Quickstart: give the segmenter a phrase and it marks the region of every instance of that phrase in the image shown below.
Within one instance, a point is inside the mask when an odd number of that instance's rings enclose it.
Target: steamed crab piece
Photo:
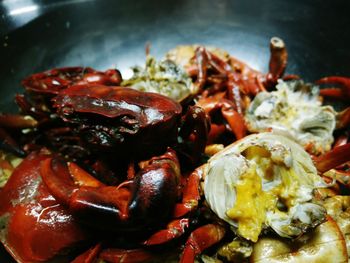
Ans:
[[[134,89],[145,92],[152,92],[161,94],[169,97],[179,102],[185,99],[191,95],[195,93],[195,88],[190,77],[188,75],[184,70],[171,60],[167,60],[157,61],[153,56],[147,56],[146,63],[144,68],[137,66],[132,68],[133,72],[133,76],[129,79],[122,82],[122,86],[132,87]]]
[[[255,243],[264,228],[271,228],[280,236],[290,238],[296,237],[319,224],[325,219],[325,209],[321,206],[312,202],[313,193],[316,188],[327,186],[318,175],[310,155],[298,144],[286,137],[272,133],[261,133],[248,136],[243,139],[232,144],[216,154],[202,167],[204,175],[204,192],[206,200],[213,211],[222,219],[230,224],[238,235]]]
[[[317,155],[329,151],[334,140],[332,135],[336,125],[336,113],[331,106],[322,106],[318,96],[319,92],[318,87],[305,84],[301,81],[283,82],[281,79],[276,86],[277,90],[272,92],[262,92],[257,95],[246,112],[246,118],[248,129],[252,132],[260,132],[267,131],[271,129],[287,135],[293,138],[310,152]]]
[[[252,257],[250,261],[262,263],[266,262],[271,263],[275,262],[294,263],[308,262],[312,263],[329,262],[348,262],[348,256],[345,241],[341,231],[335,221],[330,217],[328,217],[327,221],[318,226],[315,230],[305,235],[292,243],[285,239],[282,239],[270,237],[263,237],[254,245]]]

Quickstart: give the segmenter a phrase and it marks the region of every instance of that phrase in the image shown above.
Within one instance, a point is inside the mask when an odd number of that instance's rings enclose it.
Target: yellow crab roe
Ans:
[[[228,217],[238,222],[238,234],[243,237],[256,243],[261,232],[266,219],[266,211],[275,211],[279,213],[277,206],[277,200],[286,198],[287,202],[287,208],[291,205],[293,194],[295,194],[298,185],[296,180],[293,180],[293,171],[283,166],[279,166],[281,173],[282,183],[267,191],[262,191],[262,178],[258,175],[258,171],[263,174],[263,179],[268,180],[273,178],[273,168],[275,164],[273,164],[270,158],[270,153],[262,147],[255,146],[251,146],[243,153],[247,159],[253,161],[247,171],[241,175],[240,179],[235,186],[236,194],[236,200],[234,206],[226,212]]]
[[[229,209],[227,212],[228,217],[237,221],[238,221],[238,234],[245,238],[255,242],[258,240],[258,237],[262,229],[262,226],[265,221],[266,215],[266,210],[270,207],[274,206],[275,202],[275,198],[267,192],[262,191],[261,179],[256,173],[253,167],[242,176],[241,180],[237,183],[236,187],[236,191],[237,195],[236,202],[233,208]]]

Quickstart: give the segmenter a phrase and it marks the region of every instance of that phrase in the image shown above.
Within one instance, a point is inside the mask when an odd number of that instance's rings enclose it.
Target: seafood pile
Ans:
[[[63,262],[82,263],[147,262],[205,262],[349,262],[350,250],[350,78],[335,76],[321,78],[313,83],[305,83],[298,75],[284,75],[288,56],[285,42],[275,36],[270,42],[269,73],[259,72],[219,48],[196,45],[178,46],[171,50],[159,61],[147,53],[146,65],[134,67],[132,77],[126,80],[116,68],[103,71],[79,67],[57,68],[29,76],[22,81],[23,93],[15,96],[20,114],[0,113],[0,241],[16,262]],[[341,100],[348,107],[338,111],[323,101]]]

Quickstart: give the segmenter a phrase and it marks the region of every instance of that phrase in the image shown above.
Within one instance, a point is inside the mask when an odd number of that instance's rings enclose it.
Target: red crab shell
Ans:
[[[15,169],[11,177],[0,193],[0,218],[2,222],[1,237],[1,241],[4,245],[7,251],[15,258],[17,262],[40,262],[49,260],[67,248],[73,247],[82,240],[86,239],[86,235],[82,228],[78,225],[72,215],[60,204],[56,200],[49,192],[46,186],[42,181],[40,175],[40,163],[49,157],[47,155],[32,153]]]
[[[61,91],[53,100],[53,106],[57,109],[57,113],[66,121],[74,124],[79,133],[91,148],[127,155],[131,153],[136,154],[143,152],[145,148],[153,152],[165,151],[165,146],[170,145],[176,140],[179,122],[181,116],[182,108],[180,104],[167,97],[154,93],[142,92],[128,88],[122,87],[91,84],[87,85],[75,85]]]

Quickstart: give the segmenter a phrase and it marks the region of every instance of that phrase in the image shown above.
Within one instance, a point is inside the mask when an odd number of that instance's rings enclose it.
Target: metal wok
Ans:
[[[20,81],[27,75],[54,67],[69,66],[90,66],[101,70],[115,66],[126,75],[130,66],[144,63],[144,47],[148,41],[151,45],[151,53],[159,58],[168,50],[176,45],[196,43],[221,47],[258,70],[266,71],[269,57],[268,43],[271,36],[278,36],[285,40],[289,54],[287,73],[297,74],[310,81],[329,75],[350,75],[350,17],[348,13],[350,2],[346,0],[298,0],[294,1],[268,0],[220,0],[216,1],[204,0],[199,1],[191,0],[165,1],[159,0],[137,1],[125,0],[4,0],[0,2],[0,112],[14,112],[17,108],[13,102],[14,93],[21,91]],[[0,251],[0,262],[11,262],[5,251]]]

